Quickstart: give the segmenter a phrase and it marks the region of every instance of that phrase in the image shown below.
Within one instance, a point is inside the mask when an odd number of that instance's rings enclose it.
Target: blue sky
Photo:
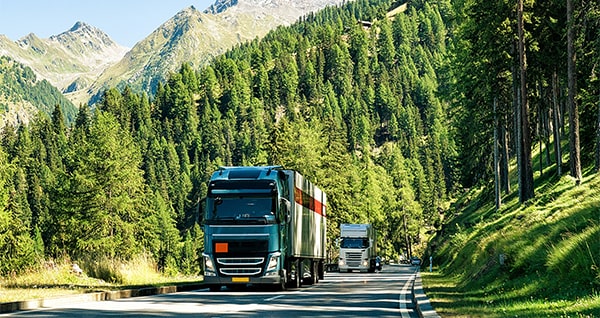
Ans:
[[[0,34],[4,34],[14,41],[30,33],[34,33],[41,38],[47,38],[61,33],[70,29],[77,21],[81,21],[101,29],[120,45],[130,47],[147,36],[159,26],[184,8],[194,5],[198,10],[203,11],[216,0],[74,0],[0,0]]]

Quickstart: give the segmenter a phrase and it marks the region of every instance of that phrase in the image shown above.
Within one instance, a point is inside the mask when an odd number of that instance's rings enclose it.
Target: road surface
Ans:
[[[282,292],[277,292],[251,287],[233,290],[224,288],[219,292],[211,292],[207,289],[185,292],[107,301],[75,303],[53,308],[46,308],[0,315],[0,317],[185,317],[289,317],[418,317],[411,300],[411,288],[415,275],[415,268],[407,265],[387,265],[379,273],[326,273],[325,278],[315,285],[303,287]]]

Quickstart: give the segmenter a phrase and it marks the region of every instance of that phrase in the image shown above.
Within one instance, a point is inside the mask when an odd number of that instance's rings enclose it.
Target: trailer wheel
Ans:
[[[317,261],[313,261],[313,272],[312,274],[314,278],[313,279],[313,280],[315,284],[319,282],[319,262]]]
[[[324,279],[325,267],[323,261],[319,261],[318,264],[318,276],[319,280],[323,280]]]
[[[299,288],[303,285],[304,281],[304,265],[302,260],[300,259],[296,261],[296,272],[297,288]]]
[[[312,285],[316,283],[317,281],[316,273],[315,268],[316,268],[315,264],[316,264],[314,261],[310,260],[310,269],[309,274],[310,272],[310,277],[306,278],[305,283],[308,285]]]

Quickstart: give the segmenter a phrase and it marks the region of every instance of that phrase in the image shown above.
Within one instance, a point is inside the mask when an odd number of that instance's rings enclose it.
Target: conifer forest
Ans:
[[[556,174],[570,174],[578,181],[583,171],[600,169],[600,4],[591,0],[511,0],[410,0],[406,3],[387,0],[356,0],[303,17],[294,25],[276,28],[265,37],[233,48],[200,68],[185,64],[164,83],[158,83],[152,95],[139,93],[126,86],[108,88],[96,105],[79,105],[79,113],[66,116],[59,104],[47,116],[43,112],[29,124],[2,130],[0,140],[0,275],[18,273],[53,258],[87,259],[102,258],[127,260],[143,254],[153,259],[162,272],[194,274],[201,272],[202,232],[197,222],[200,201],[206,194],[208,177],[220,166],[251,165],[278,165],[299,171],[328,194],[328,246],[333,254],[340,223],[373,223],[379,232],[379,248],[386,259],[423,252],[426,235],[441,230],[453,199],[472,187],[485,187],[499,207],[502,195],[516,193],[523,205],[538,194],[534,192],[534,167]],[[538,162],[532,162],[532,151],[541,151]]]

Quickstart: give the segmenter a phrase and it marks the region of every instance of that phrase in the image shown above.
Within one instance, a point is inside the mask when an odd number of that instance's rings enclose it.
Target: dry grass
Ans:
[[[74,273],[72,269],[73,263],[67,259],[58,261],[50,261],[39,267],[28,271],[18,276],[0,278],[0,303],[53,297],[102,291],[139,287],[173,285],[181,283],[187,283],[198,282],[202,280],[202,276],[166,276],[157,271],[155,265],[149,258],[141,257],[129,262],[122,262],[104,259],[96,262],[84,261],[78,264],[84,271],[80,274]],[[98,278],[99,274],[103,275],[104,279]],[[106,279],[107,276],[114,279]]]

